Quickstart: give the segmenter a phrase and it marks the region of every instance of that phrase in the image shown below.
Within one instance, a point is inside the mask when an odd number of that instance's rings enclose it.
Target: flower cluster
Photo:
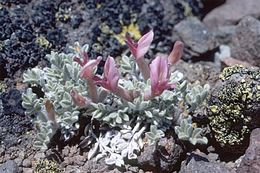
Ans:
[[[150,80],[151,85],[149,90],[143,92],[144,100],[150,100],[153,98],[162,94],[164,90],[174,89],[175,85],[174,83],[169,83],[170,75],[171,75],[170,70],[171,66],[173,65],[181,58],[183,50],[183,43],[179,41],[176,42],[174,46],[172,51],[169,56],[164,55],[160,55],[155,58],[149,65],[146,61],[144,57],[148,50],[153,39],[154,34],[152,30],[140,38],[140,39],[137,43],[132,40],[128,35],[126,38],[126,42],[129,47],[131,52],[142,75],[144,81]],[[83,61],[78,57],[74,58],[82,67],[80,74],[80,77],[85,79],[89,87],[89,93],[91,93],[91,102],[97,102],[97,93],[95,85],[99,85],[103,87],[103,88],[124,99],[131,102],[137,97],[143,93],[134,94],[135,91],[128,91],[118,84],[120,78],[120,74],[115,62],[114,58],[110,56],[107,57],[104,68],[104,73],[102,77],[96,76],[94,74],[96,68],[100,61],[101,61],[102,57],[98,57],[94,60],[89,60],[88,56],[86,52],[82,52]]]
[[[175,132],[180,139],[189,141],[193,144],[200,143],[207,143],[206,139],[202,137],[200,128],[195,129],[191,128],[191,121],[183,121],[188,118],[187,113],[194,110],[203,102],[209,89],[207,85],[203,87],[197,85],[191,88],[183,78],[183,74],[174,70],[174,66],[182,56],[184,44],[178,40],[174,45],[170,55],[165,55],[161,54],[157,56],[150,61],[144,57],[148,51],[153,39],[154,33],[151,31],[141,37],[137,43],[127,35],[125,40],[131,52],[131,56],[122,55],[122,57],[116,60],[109,55],[106,59],[100,56],[92,60],[88,55],[88,46],[80,47],[78,43],[72,48],[72,54],[57,54],[53,53],[49,56],[52,66],[41,69],[37,67],[29,71],[24,74],[24,82],[31,84],[35,84],[41,87],[44,94],[44,98],[37,98],[36,94],[32,93],[31,87],[23,96],[23,104],[26,109],[28,114],[38,114],[36,124],[41,124],[40,131],[41,143],[46,147],[51,138],[57,129],[61,129],[62,133],[77,130],[79,125],[79,117],[86,116],[88,121],[83,134],[79,145],[83,148],[89,149],[88,158],[94,158],[99,159],[105,156],[107,164],[121,166],[125,165],[125,160],[130,159],[136,159],[144,145],[144,141],[148,141],[150,145],[156,144],[160,138],[164,136],[166,131],[170,131]],[[96,74],[99,64],[103,58],[105,62],[102,75]],[[68,121],[70,118],[64,115],[73,115],[73,121]],[[194,130],[195,133],[189,133]],[[74,132],[69,134],[78,134]]]

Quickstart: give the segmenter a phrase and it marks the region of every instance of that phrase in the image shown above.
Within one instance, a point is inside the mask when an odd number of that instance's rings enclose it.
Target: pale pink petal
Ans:
[[[84,66],[86,64],[88,64],[86,63],[90,60],[89,59],[87,52],[84,52],[82,53],[83,59],[82,61],[79,57],[74,57],[73,60],[79,64],[81,65],[79,66]]]
[[[73,60],[79,64],[81,66],[83,66],[83,63],[79,57],[74,57]]]
[[[89,57],[87,53],[87,52],[84,51],[82,54],[83,56],[83,65],[84,65],[89,61]]]
[[[125,41],[129,48],[133,56],[136,57],[137,53],[137,43],[136,43],[131,39],[129,35],[126,35]]]
[[[170,87],[169,83],[168,85],[169,75],[169,70],[168,61],[166,56],[157,56],[152,62],[150,65],[150,70],[151,88],[151,92],[153,96],[160,95],[165,89],[169,89]]]
[[[99,79],[99,77],[95,76],[94,75],[93,80],[95,80],[95,84],[96,84],[100,85],[106,89],[113,91],[115,91],[116,90],[118,86],[119,74],[118,69],[116,67],[115,61],[113,57],[109,56],[106,61],[106,62],[104,66],[104,72],[103,79]]]
[[[106,72],[106,70],[108,71],[107,76],[105,76],[110,84],[111,90],[116,90],[118,85],[119,75],[118,69],[116,68],[116,64],[114,58],[110,56],[109,56],[106,63],[110,64],[109,65],[105,67],[109,67],[109,69],[105,69]]]
[[[95,69],[102,59],[102,57],[100,56],[98,57],[96,58],[98,59],[88,61],[88,63],[83,66],[81,71],[80,73],[80,77],[84,78],[88,78],[89,79],[93,77],[94,75],[93,73],[94,69]]]
[[[136,58],[138,59],[144,56],[148,51],[151,44],[153,40],[154,34],[152,30],[150,31],[146,34],[142,36],[138,42],[137,51]]]

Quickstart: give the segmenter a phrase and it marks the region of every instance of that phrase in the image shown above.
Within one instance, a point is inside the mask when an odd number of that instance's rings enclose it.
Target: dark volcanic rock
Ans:
[[[241,163],[237,171],[237,173],[244,173],[248,172],[253,173],[259,173],[260,171],[260,128],[253,130],[250,137],[250,144],[247,150],[246,151],[244,158],[243,158]]]
[[[10,91],[2,93],[0,96],[1,101],[2,99],[3,113],[7,115],[12,114],[24,115],[24,109],[21,104],[22,102],[21,94],[19,90],[15,89],[11,89]]]
[[[185,53],[183,58],[186,59],[190,59],[193,57],[206,56],[204,60],[208,60],[213,57],[216,48],[217,48],[218,44],[212,33],[210,32],[206,26],[197,19],[193,18],[191,19],[184,20],[177,24],[174,28],[181,39],[184,43],[185,47]]]
[[[246,17],[241,20],[236,29],[235,35],[233,36],[231,46],[231,56],[239,60],[245,61],[251,64],[256,66],[260,66],[260,21],[252,17]]]
[[[16,163],[14,161],[10,160],[6,162],[0,166],[0,172],[3,173],[17,173],[18,171],[18,167]]]
[[[180,163],[182,155],[183,155],[183,150],[179,145],[175,143],[174,139],[172,137],[168,138],[163,138],[159,140],[158,144],[144,147],[144,150],[138,158],[138,163],[140,168],[145,171],[152,171],[157,172],[161,171],[166,172],[171,172],[178,169],[178,164]]]
[[[260,17],[260,0],[227,0],[226,3],[216,8],[206,15],[203,21],[208,27],[213,28],[218,26],[231,25],[235,24],[245,16],[251,15],[257,18]]]
[[[151,146],[146,146],[145,145],[144,150],[140,155],[139,157],[138,155],[138,163],[139,163],[141,168],[144,170],[155,171],[156,169],[157,164],[158,160],[156,160],[155,156],[154,152],[155,154],[156,146],[154,145],[149,145]]]
[[[0,115],[0,141],[1,141],[8,147],[12,146],[18,143],[19,136],[25,133],[31,129],[32,129],[32,124],[30,116],[24,116],[24,109],[21,104],[22,100],[20,91],[15,89],[8,90],[10,91],[5,92],[0,95],[0,98],[2,102],[2,107],[3,109],[1,114]]]

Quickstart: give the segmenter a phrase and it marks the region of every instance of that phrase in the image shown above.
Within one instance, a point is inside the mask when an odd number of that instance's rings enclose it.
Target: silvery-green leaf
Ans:
[[[123,122],[121,117],[119,116],[117,116],[116,119],[116,123],[121,124]]]
[[[106,156],[106,154],[104,153],[99,153],[101,154],[97,154],[96,158],[95,156],[96,161],[98,161]]]
[[[92,159],[97,153],[99,148],[99,147],[98,143],[96,143],[95,142],[94,147],[91,148],[88,153],[88,160]]]
[[[193,130],[192,137],[193,138],[198,138],[200,135],[202,131],[202,129],[200,128],[196,128]]]
[[[146,116],[150,118],[153,118],[153,114],[149,111],[144,111]]]
[[[123,114],[122,117],[123,120],[127,122],[129,121],[129,116],[127,114]]]

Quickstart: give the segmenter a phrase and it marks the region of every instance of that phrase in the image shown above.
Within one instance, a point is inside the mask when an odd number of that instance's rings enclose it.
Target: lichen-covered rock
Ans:
[[[260,72],[259,68],[247,68],[237,65],[235,66],[225,68],[220,76],[220,80],[217,84],[215,89],[212,93],[209,103],[209,108],[208,117],[210,121],[210,125],[215,138],[218,143],[228,151],[240,153],[245,151],[246,143],[247,145],[250,132],[255,128],[260,127]]]
[[[46,160],[40,160],[36,163],[36,167],[35,168],[34,173],[47,173],[45,172],[52,173],[60,173],[62,172],[60,168],[59,169],[59,165],[55,162],[45,159]]]

